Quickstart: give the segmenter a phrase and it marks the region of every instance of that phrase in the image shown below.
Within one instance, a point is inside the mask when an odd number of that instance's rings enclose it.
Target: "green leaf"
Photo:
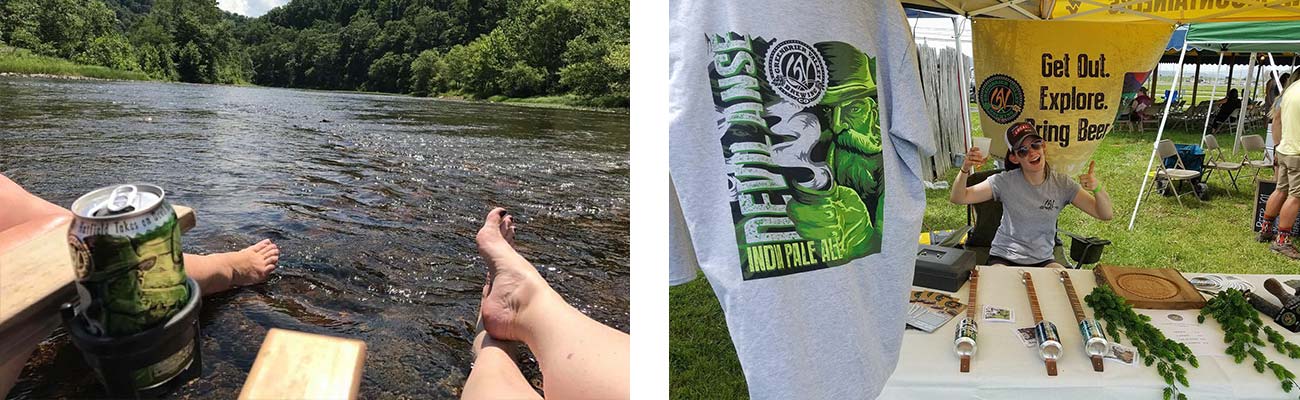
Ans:
[[[1163,391],[1163,399],[1166,400],[1170,400],[1173,393],[1172,388],[1168,387],[1165,387]]]
[[[1204,315],[1199,315],[1197,319],[1198,321],[1198,323],[1204,323],[1206,319]]]

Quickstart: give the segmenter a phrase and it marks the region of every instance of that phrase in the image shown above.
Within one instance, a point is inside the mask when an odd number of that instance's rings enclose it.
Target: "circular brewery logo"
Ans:
[[[90,271],[91,255],[87,245],[74,235],[68,234],[68,242],[70,246],[73,265],[77,277],[83,279],[87,277]]]
[[[982,111],[996,122],[1005,124],[1016,120],[1023,110],[1025,98],[1022,88],[1017,81],[1007,75],[995,74],[985,79],[980,86],[978,100]]]
[[[818,103],[824,95],[827,86],[828,74],[825,60],[817,50],[808,44],[795,40],[785,40],[769,48],[766,55],[765,73],[770,86],[785,100],[803,107],[807,107]]]
[[[1291,312],[1282,312],[1278,317],[1278,323],[1284,326],[1291,326],[1295,325],[1297,321],[1297,317],[1295,313]]]

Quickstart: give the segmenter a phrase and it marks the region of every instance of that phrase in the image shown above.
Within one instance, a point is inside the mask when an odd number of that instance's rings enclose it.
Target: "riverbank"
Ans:
[[[124,71],[98,66],[79,64],[65,59],[34,54],[30,50],[5,46],[0,46],[0,76],[23,76],[65,79],[103,79],[126,80],[150,80],[149,76],[141,72],[133,71]]]
[[[20,77],[79,80],[87,79],[104,80],[158,81],[141,72],[116,70],[105,67],[80,64],[65,59],[34,54],[30,50],[0,45],[0,77]],[[614,108],[587,106],[580,97],[575,95],[543,96],[527,98],[509,98],[499,95],[488,99],[473,99],[455,95],[429,96],[445,100],[496,103],[541,108],[627,113],[627,108]],[[410,94],[379,92],[338,90],[320,90],[332,92],[351,92],[382,95],[415,96]],[[258,86],[250,84],[241,84],[240,86]]]

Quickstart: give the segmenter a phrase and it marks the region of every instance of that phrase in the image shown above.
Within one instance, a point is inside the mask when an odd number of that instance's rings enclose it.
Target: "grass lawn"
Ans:
[[[116,70],[104,67],[79,64],[60,58],[37,55],[25,49],[5,46],[0,46],[0,72],[4,72],[24,74],[38,74],[68,76],[78,76],[105,79],[134,80],[149,80],[148,75],[141,72]]]
[[[1070,206],[1060,216],[1060,228],[1087,236],[1098,236],[1112,241],[1103,254],[1102,263],[1153,268],[1171,267],[1186,272],[1261,274],[1300,274],[1300,263],[1271,252],[1266,244],[1256,243],[1251,229],[1254,191],[1249,171],[1238,182],[1242,190],[1234,193],[1230,184],[1216,176],[1211,179],[1211,201],[1203,203],[1190,196],[1183,196],[1184,207],[1173,199],[1153,194],[1143,202],[1134,231],[1128,231],[1127,226],[1150,154],[1155,133],[1150,130],[1144,134],[1129,132],[1111,132],[1094,153],[1097,175],[1111,196],[1116,218],[1107,222],[1099,222]],[[742,398],[747,396],[745,382],[718,302],[706,279],[702,276],[690,283],[670,288],[670,395],[674,398]],[[927,204],[922,229],[945,229],[963,226],[966,222],[965,208],[947,202],[948,190],[927,191]],[[1165,136],[1177,143],[1199,143],[1199,132],[1166,132]],[[1230,159],[1231,135],[1219,134],[1219,142],[1226,147]],[[946,177],[950,183],[955,174],[955,168]],[[1271,170],[1264,170],[1260,176],[1271,176]]]

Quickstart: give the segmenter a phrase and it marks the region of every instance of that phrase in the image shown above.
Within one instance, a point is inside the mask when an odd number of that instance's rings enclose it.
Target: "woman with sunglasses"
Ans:
[[[986,160],[981,149],[973,147],[968,151],[965,161],[952,186],[950,201],[957,204],[968,205],[995,199],[1003,203],[1003,213],[998,230],[992,241],[987,265],[1010,265],[1064,268],[1052,257],[1055,244],[1057,217],[1067,204],[1072,204],[1087,214],[1105,222],[1114,216],[1110,199],[1094,175],[1091,162],[1086,174],[1079,176],[1077,183],[1065,176],[1052,170],[1045,159],[1045,144],[1043,138],[1037,134],[1032,124],[1019,122],[1009,127],[1006,134],[1008,169],[968,188],[966,184],[967,177]]]

